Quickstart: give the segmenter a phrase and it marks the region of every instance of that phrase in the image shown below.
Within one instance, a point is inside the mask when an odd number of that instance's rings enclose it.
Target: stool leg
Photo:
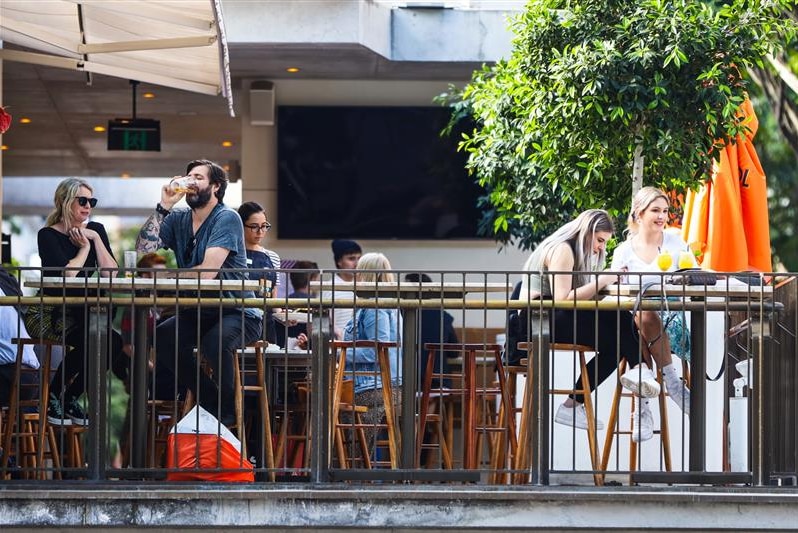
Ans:
[[[244,458],[248,457],[246,441],[246,434],[244,426],[243,413],[243,399],[242,382],[240,366],[243,355],[237,352],[233,355],[234,359],[234,380],[235,394],[234,403],[237,431],[238,437],[241,443],[241,453]]]
[[[602,480],[606,472],[612,447],[613,438],[617,433],[617,429],[619,405],[622,394],[622,386],[619,378],[617,379],[613,396],[609,418],[607,422],[607,432],[605,439],[600,467],[602,474]],[[618,376],[622,375],[626,371],[627,363],[625,359],[622,359],[619,364],[618,371]]]
[[[524,390],[524,394],[522,402],[521,417],[519,428],[519,435],[518,448],[514,466],[514,469],[520,472],[514,475],[514,484],[521,484],[526,483],[529,479],[528,474],[524,473],[530,467],[530,459],[529,455],[531,448],[531,441],[533,436],[531,432],[533,425],[528,422],[531,416],[532,403],[533,365],[534,357],[528,356],[527,363],[526,380]]]
[[[657,372],[657,381],[659,382],[661,389],[660,395],[658,397],[658,403],[660,415],[660,438],[662,446],[664,463],[666,471],[670,472],[672,468],[671,457],[671,451],[669,429],[669,422],[667,413],[666,398],[661,371],[658,367]]]
[[[266,466],[270,470],[269,475],[270,481],[275,481],[275,474],[274,470],[275,466],[272,442],[272,436],[270,412],[266,388],[266,377],[264,357],[260,346],[255,348],[256,366],[256,374],[258,381],[258,396],[261,419],[261,428],[263,441],[265,450]],[[286,422],[288,417],[286,415]]]
[[[396,414],[394,409],[388,349],[385,347],[378,347],[378,355],[382,384],[381,388],[385,411],[385,416],[388,434],[390,461],[392,469],[398,468],[399,448],[399,440],[398,431],[396,425]]]
[[[431,349],[429,353],[422,386],[422,394],[419,409],[419,419],[417,431],[416,446],[416,468],[420,468],[420,462],[423,442],[429,406],[432,378],[434,367],[435,352]]]
[[[586,365],[586,360],[584,351],[579,351],[580,369],[584,388],[582,392],[584,400],[585,413],[587,418],[588,432],[588,441],[592,468],[594,471],[594,483],[598,486],[603,485],[603,477],[598,470],[598,459],[599,455],[598,450],[596,428],[592,397],[589,382],[589,377]]]

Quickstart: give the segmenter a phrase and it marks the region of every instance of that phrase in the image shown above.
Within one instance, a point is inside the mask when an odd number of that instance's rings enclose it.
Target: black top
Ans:
[[[38,249],[43,269],[43,277],[62,277],[64,272],[60,268],[66,266],[68,262],[76,256],[80,248],[71,242],[69,236],[50,227],[44,227],[38,231]],[[82,270],[77,272],[77,277],[91,277],[98,267],[97,255],[94,241],[90,241],[90,249]],[[87,223],[87,228],[97,232],[109,253],[113,256],[107,234],[103,225],[94,221]],[[84,293],[79,289],[65,292],[59,289],[44,289],[44,295],[56,295],[79,296]],[[48,267],[59,267],[59,270],[47,270]]]

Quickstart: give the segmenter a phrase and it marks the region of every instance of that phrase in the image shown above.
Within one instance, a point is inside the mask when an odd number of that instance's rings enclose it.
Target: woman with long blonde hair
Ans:
[[[38,249],[44,276],[66,277],[115,276],[117,266],[104,225],[88,219],[99,200],[93,196],[93,189],[87,181],[79,178],[66,178],[59,183],[54,194],[54,207],[47,219],[46,226],[38,231]],[[86,390],[85,378],[87,341],[87,324],[83,307],[67,306],[65,312],[61,306],[34,305],[29,307],[26,317],[26,325],[32,338],[38,337],[62,341],[68,347],[63,360],[51,381],[47,420],[56,425],[89,424],[88,416],[78,400]],[[124,355],[122,337],[109,327],[111,338],[111,365],[115,374],[122,380],[127,378],[129,360]],[[42,289],[45,296],[86,296],[82,289]]]
[[[382,396],[382,382],[378,365],[377,351],[376,347],[360,347],[347,351],[347,358],[345,362],[345,373],[358,372],[354,377],[355,404],[369,407],[368,412],[362,416],[363,423],[372,426],[381,422],[385,414],[385,408]],[[379,342],[396,342],[401,344],[402,321],[398,310],[378,307],[356,308],[353,316],[344,329],[343,340],[371,340]],[[393,283],[395,279],[391,265],[386,256],[381,253],[368,253],[361,256],[357,264],[356,281],[364,283]],[[401,403],[402,381],[399,347],[388,348],[393,396],[393,404],[398,407]],[[366,429],[366,437],[370,447],[377,431],[372,427]]]
[[[606,211],[592,209],[583,212],[544,240],[529,257],[523,268],[526,273],[522,281],[521,297],[529,300],[546,299],[573,302],[585,300],[595,300],[602,289],[611,283],[617,282],[618,276],[604,273],[606,244],[614,232],[614,224]],[[583,310],[559,308],[552,311],[550,325],[552,342],[588,345],[596,348],[597,354],[588,364],[588,372],[591,378],[592,391],[615,371],[620,357],[638,363],[640,352],[631,319],[627,320],[614,310]],[[572,394],[557,410],[554,420],[558,423],[587,430],[587,419],[582,396]],[[573,388],[583,389],[581,376]],[[596,419],[596,429],[603,429],[603,421]]]
[[[685,257],[689,260],[689,266],[695,266],[695,261],[687,245],[677,233],[666,231],[670,205],[668,196],[660,189],[648,186],[641,189],[633,198],[628,222],[627,239],[616,248],[613,258],[612,270],[634,272],[657,272],[661,269],[657,259],[664,254],[669,257],[663,265],[670,263],[666,270],[675,270]],[[662,372],[668,395],[689,416],[690,394],[673,363],[671,352],[675,351],[680,358],[689,358],[690,348],[689,335],[683,311],[641,311],[636,314],[635,319],[643,339],[643,344]],[[647,440],[653,436],[653,420],[647,398],[652,396],[646,393],[646,384],[654,381],[654,373],[642,362],[639,368],[632,368],[621,377],[621,383],[628,389],[642,397],[640,410],[635,410],[633,440]],[[629,283],[663,283],[662,275],[630,275]]]

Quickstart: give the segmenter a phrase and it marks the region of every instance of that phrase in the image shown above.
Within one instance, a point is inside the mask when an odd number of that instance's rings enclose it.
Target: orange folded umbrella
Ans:
[[[738,137],[736,143],[728,143],[722,151],[720,161],[714,164],[712,180],[697,191],[689,191],[686,198],[682,228],[682,237],[697,254],[702,268],[718,271],[748,271],[771,272],[772,268],[769,229],[766,178],[753,144],[753,139],[758,128],[758,121],[750,101],[746,99],[740,108],[750,131]]]

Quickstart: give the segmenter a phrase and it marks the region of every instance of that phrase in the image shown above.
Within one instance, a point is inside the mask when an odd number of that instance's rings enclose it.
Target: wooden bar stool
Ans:
[[[548,395],[582,395],[584,399],[584,405],[587,422],[587,437],[594,482],[598,486],[603,485],[603,477],[599,471],[599,456],[595,414],[585,353],[596,351],[593,347],[578,344],[562,343],[551,343],[550,348],[551,355],[558,351],[571,352],[573,356],[578,354],[579,368],[582,384],[582,389],[548,389]],[[523,444],[516,457],[515,470],[523,471],[528,470],[530,463],[529,455],[531,451],[527,445],[530,440],[531,425],[528,420],[532,412],[531,389],[532,377],[534,373],[532,366],[533,357],[527,357],[527,384],[523,401],[521,420],[522,420],[522,432],[519,439]],[[531,342],[519,342],[518,349],[528,351],[535,349],[536,344]],[[518,474],[514,480],[521,483],[525,474]]]
[[[430,351],[419,408],[419,428],[417,442],[417,461],[421,447],[420,439],[426,426],[430,410],[430,401],[434,393],[441,402],[448,397],[462,397],[463,413],[463,466],[467,469],[479,468],[480,456],[479,435],[498,434],[495,438],[488,439],[488,444],[491,448],[491,463],[499,459],[503,455],[496,450],[505,447],[505,442],[509,443],[511,455],[515,456],[517,445],[514,417],[499,414],[512,412],[511,400],[504,368],[501,358],[502,347],[497,344],[487,344],[475,343],[463,344],[453,343],[449,344],[427,343],[424,348]],[[446,352],[459,352],[463,354],[463,367],[461,373],[453,372],[448,373],[434,372],[435,351]],[[477,384],[477,353],[489,353],[498,379],[489,386]],[[462,386],[446,389],[441,387],[433,392],[431,385],[433,379],[445,380],[450,379],[458,380]],[[501,403],[501,408],[498,413],[488,405],[481,405],[479,400],[486,400],[490,403],[498,397]],[[491,464],[491,468],[494,469],[499,465]]]
[[[45,458],[49,459],[53,466],[53,477],[61,479],[61,458],[53,427],[48,423],[47,412],[49,393],[50,372],[53,346],[60,346],[61,342],[44,340],[15,338],[11,342],[17,345],[14,379],[9,392],[9,407],[6,413],[3,430],[2,479],[8,474],[9,460],[11,456],[16,457],[17,465],[30,470],[26,474],[34,474],[33,478],[46,479],[46,470]],[[39,369],[27,369],[22,364],[24,346],[44,345],[44,354],[41,358]],[[23,373],[37,373],[38,379],[34,380],[38,389],[35,399],[26,400],[20,399],[22,388],[21,377]]]
[[[358,340],[354,341],[333,341],[330,346],[339,353],[334,375],[331,422],[337,455],[342,468],[348,468],[353,461],[346,455],[345,430],[354,431],[353,439],[358,443],[364,468],[370,468],[380,463],[370,460],[370,452],[364,429],[374,427],[385,429],[387,433],[386,445],[389,455],[388,465],[392,468],[398,468],[400,441],[397,413],[393,404],[393,393],[388,348],[398,347],[398,342],[381,342],[370,340]],[[353,381],[344,377],[362,375],[374,376],[376,371],[345,371],[346,351],[360,347],[376,348],[378,369],[382,384],[381,392],[385,411],[385,422],[375,425],[362,423],[362,415],[368,412],[368,407],[355,405]],[[341,421],[340,415],[348,412],[353,419],[350,421]]]
[[[292,384],[296,394],[296,403],[285,405],[275,413],[275,418],[279,420],[279,425],[277,441],[277,446],[275,450],[275,461],[278,468],[298,468],[300,463],[306,469],[309,465],[309,458],[308,447],[310,443],[309,426],[308,422],[310,401],[310,382],[297,382]]]
[[[248,427],[254,426],[252,418],[244,412],[244,397],[247,392],[253,392],[257,394],[257,402],[263,452],[271,481],[275,481],[274,462],[274,456],[272,442],[271,420],[266,381],[265,363],[263,350],[269,344],[261,339],[251,344],[247,345],[247,349],[236,351],[236,363],[234,367],[234,375],[236,395],[235,400],[236,421],[239,437],[242,443],[242,453],[244,457],[248,457],[247,448]]]
[[[635,410],[639,408],[638,398],[633,394],[624,390],[618,377],[612,400],[600,469],[604,477],[608,465],[613,443],[621,435],[630,435],[629,458],[630,484],[631,482],[631,473],[637,470],[637,461],[638,443],[632,439],[633,429],[631,422]],[[667,472],[672,470],[670,438],[666,401],[667,394],[663,382],[661,370],[657,368],[656,380],[662,386],[658,399],[658,405],[660,416],[660,430],[654,429],[654,435],[659,433],[664,465]],[[630,421],[630,430],[620,429],[618,422],[619,404],[622,397],[631,398]],[[627,370],[627,359],[622,359],[619,364],[617,376],[622,376]],[[683,373],[689,388],[689,365],[686,361],[682,361]]]

